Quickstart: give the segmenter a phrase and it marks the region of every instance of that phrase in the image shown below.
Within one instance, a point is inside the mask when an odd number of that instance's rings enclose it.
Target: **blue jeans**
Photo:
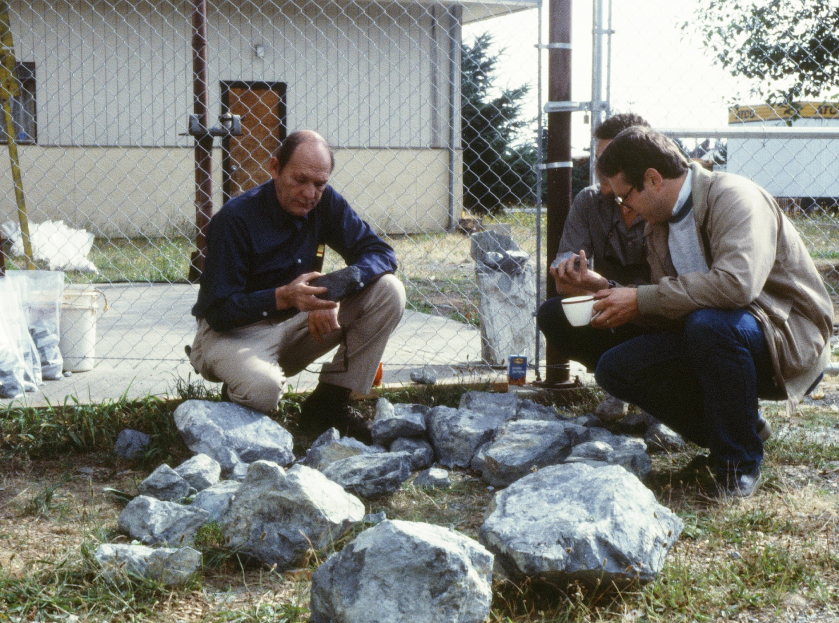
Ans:
[[[756,429],[758,418],[758,397],[777,400],[785,398],[785,392],[774,385],[771,360],[762,329],[756,319],[745,310],[700,309],[687,315],[683,332],[647,333],[630,339],[602,353],[595,370],[595,379],[609,394],[640,407],[694,443],[710,449],[717,462],[717,470],[748,473],[759,467],[763,456],[763,445]]]

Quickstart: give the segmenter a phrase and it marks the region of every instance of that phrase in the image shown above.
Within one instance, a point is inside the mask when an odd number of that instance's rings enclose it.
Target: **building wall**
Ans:
[[[61,220],[71,227],[91,231],[100,236],[132,237],[192,236],[194,231],[194,151],[186,148],[101,148],[20,146],[19,151],[26,208],[30,222]],[[449,227],[448,171],[450,154],[444,149],[407,149],[403,150],[339,149],[336,153],[336,168],[331,183],[379,233],[399,234],[441,231]],[[0,158],[1,201],[0,222],[18,221],[8,158]],[[217,211],[221,206],[221,149],[214,149],[214,206]],[[458,184],[455,200],[459,217],[460,192]],[[461,176],[459,152],[456,163],[456,178]]]
[[[377,230],[395,233],[438,231],[449,226],[449,158],[459,150],[459,21],[440,5],[318,2],[273,3],[209,0],[208,5],[208,75],[211,124],[221,111],[221,82],[235,80],[287,83],[287,130],[307,128],[319,131],[339,152],[335,181]],[[17,61],[34,62],[37,85],[37,145],[21,146],[21,163],[30,220],[58,219],[100,234],[128,236],[173,234],[193,221],[194,189],[193,137],[185,135],[193,100],[190,2],[166,3],[114,0],[12,0],[10,14]],[[0,158],[0,218],[15,220],[15,199],[7,159]],[[453,213],[460,214],[462,178],[459,163],[455,168]],[[221,157],[217,148],[214,171],[215,205],[221,204]],[[263,45],[264,57],[255,55],[255,44]],[[450,32],[456,35],[453,59]],[[453,111],[454,143],[450,146]]]

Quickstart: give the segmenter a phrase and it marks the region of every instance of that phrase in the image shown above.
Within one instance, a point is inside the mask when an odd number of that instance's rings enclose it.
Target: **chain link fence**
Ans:
[[[209,2],[207,8],[207,85],[211,123],[225,112],[241,116],[243,134],[216,139],[212,151],[212,203],[217,211],[227,198],[268,179],[265,163],[286,133],[305,127],[319,131],[336,148],[336,168],[331,183],[397,249],[412,325],[393,338],[386,354],[388,369],[478,364],[481,359],[481,301],[468,232],[500,226],[540,266],[546,262],[537,236],[536,135],[540,88],[536,44],[540,42],[538,0],[442,2],[296,2]],[[89,258],[97,272],[66,271],[68,282],[94,285],[107,296],[110,309],[101,316],[95,356],[116,367],[144,361],[164,367],[186,362],[183,347],[193,339],[196,286],[187,282],[196,235],[195,139],[186,132],[193,105],[192,7],[187,2],[16,0],[8,4],[20,93],[11,101],[29,227],[56,220],[95,236]],[[720,66],[699,27],[676,28],[694,14],[665,0],[611,6],[610,110],[639,112],[657,128],[709,128],[708,137],[681,137],[687,152],[754,179],[780,199],[802,232],[833,291],[839,281],[837,235],[836,139],[730,138],[709,130],[751,126],[839,127],[835,103],[810,95],[786,104],[749,91],[754,82]],[[589,4],[580,3],[574,13],[575,76],[591,75]],[[0,159],[0,220],[17,223],[17,205],[9,159]],[[509,323],[535,340],[536,295]],[[574,115],[575,152],[589,145],[589,127],[580,112]],[[589,84],[575,80],[575,99],[586,100]],[[151,326],[139,333],[129,325],[139,316]],[[8,268],[24,268],[23,257],[11,255]],[[327,254],[326,271],[340,266],[340,258]],[[445,350],[432,344],[445,334]]]

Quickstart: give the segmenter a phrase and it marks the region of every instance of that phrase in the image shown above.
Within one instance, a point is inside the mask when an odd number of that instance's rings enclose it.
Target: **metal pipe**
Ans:
[[[595,164],[596,143],[595,132],[602,120],[602,105],[603,59],[603,0],[593,0],[592,32],[592,75],[590,123],[591,134],[590,138],[589,183],[593,184],[595,180]]]
[[[839,128],[815,127],[774,127],[770,126],[748,127],[731,126],[733,127],[704,129],[700,128],[670,128],[662,129],[658,131],[670,137],[691,138],[721,138],[764,139],[820,139],[839,138]]]
[[[549,47],[549,100],[553,102],[571,102],[571,0],[549,0],[549,45],[557,43],[566,45]],[[547,188],[547,265],[556,254],[560,237],[571,205],[571,166],[546,168]],[[548,113],[547,163],[571,163],[571,111]],[[570,368],[568,360],[561,357],[549,344],[546,350],[546,381],[550,383],[564,383],[570,379]],[[549,279],[547,283],[547,297],[557,296],[555,284]]]
[[[451,232],[456,228],[458,220],[455,210],[455,172],[457,156],[455,146],[457,135],[455,126],[460,107],[456,105],[456,96],[460,92],[456,80],[459,75],[457,61],[460,50],[460,25],[462,8],[459,4],[449,8],[449,29],[448,33],[450,40],[449,68],[450,80],[449,113],[449,134],[448,141],[449,163],[448,207],[449,221],[447,230]]]
[[[536,145],[537,153],[537,161],[539,165],[543,164],[542,144],[543,140],[543,114],[541,109],[542,93],[542,8],[543,2],[539,0],[538,4],[537,33],[537,141]],[[542,168],[537,165],[536,170],[536,263],[536,305],[535,314],[542,302],[541,281],[541,240],[542,236],[541,219],[542,197]],[[535,331],[535,355],[534,359],[535,379],[541,381],[540,367],[541,363],[541,346],[540,331],[537,325]]]
[[[196,250],[192,253],[188,280],[194,282],[199,279],[203,268],[206,251],[206,230],[213,211],[212,156],[213,136],[206,133],[196,138],[195,149],[195,178],[196,194],[195,198],[196,218]],[[209,109],[207,59],[207,11],[206,0],[192,0],[192,32],[194,111],[202,128],[209,128]]]

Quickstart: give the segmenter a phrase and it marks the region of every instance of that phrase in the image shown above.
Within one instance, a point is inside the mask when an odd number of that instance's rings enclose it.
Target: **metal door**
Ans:
[[[221,83],[223,112],[241,116],[242,135],[228,137],[223,140],[223,193],[225,201],[269,179],[268,162],[286,136],[286,83],[277,83],[235,81]]]

